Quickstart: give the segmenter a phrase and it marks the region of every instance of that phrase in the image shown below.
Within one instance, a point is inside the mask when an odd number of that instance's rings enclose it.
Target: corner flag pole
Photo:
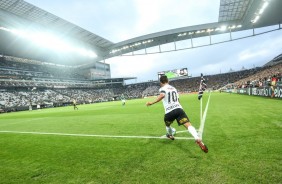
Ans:
[[[199,89],[198,96],[199,101],[200,99],[200,123],[202,123],[203,115],[202,109],[203,107],[202,102],[203,104],[202,100],[202,96],[207,86],[206,85],[204,77],[202,73],[201,72],[201,77]]]
[[[202,122],[202,97],[200,100],[200,125]]]

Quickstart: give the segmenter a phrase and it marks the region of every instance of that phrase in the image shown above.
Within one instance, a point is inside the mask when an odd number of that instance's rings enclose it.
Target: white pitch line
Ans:
[[[185,139],[189,140],[190,139],[195,139],[191,137],[176,137],[174,136],[175,139]],[[176,134],[186,132],[188,131],[186,130],[182,131],[177,131]],[[164,136],[160,136],[166,138],[166,135],[162,135]]]
[[[0,133],[6,133],[23,134],[27,134],[44,135],[51,135],[64,136],[68,136],[85,137],[93,137],[110,138],[128,138],[151,139],[167,139],[167,137],[149,136],[127,136],[109,135],[103,135],[85,134],[75,134],[61,133],[57,133],[39,132],[29,132],[11,131],[0,131]],[[181,137],[175,137],[175,139],[180,139],[184,140],[191,139],[193,138]]]
[[[185,132],[189,133],[188,130],[184,130],[180,131],[177,131],[176,134],[181,133],[185,133]]]
[[[202,120],[200,123],[200,127],[198,133],[200,138],[202,139],[202,136],[204,128],[206,117],[208,109],[210,99],[211,93],[210,91],[209,96],[209,97],[205,108]]]
[[[176,131],[176,133],[179,133],[188,132],[188,130],[184,130],[180,131]]]

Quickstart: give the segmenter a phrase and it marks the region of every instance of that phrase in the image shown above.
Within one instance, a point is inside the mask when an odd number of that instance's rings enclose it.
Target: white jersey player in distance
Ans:
[[[184,111],[179,101],[179,95],[177,91],[173,86],[169,85],[167,76],[164,75],[160,77],[160,84],[161,88],[159,90],[160,94],[159,95],[154,101],[145,103],[148,107],[162,100],[163,102],[164,109],[165,111],[164,120],[166,127],[167,134],[166,135],[169,139],[174,140],[175,129],[171,126],[174,120],[177,120],[178,126],[183,125],[194,138],[196,143],[199,145],[202,150],[206,153],[208,152],[208,148],[207,147],[202,141],[198,135],[197,131],[196,130],[192,125],[188,117]]]

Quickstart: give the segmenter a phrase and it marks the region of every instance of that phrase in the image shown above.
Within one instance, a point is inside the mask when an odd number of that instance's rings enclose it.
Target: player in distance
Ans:
[[[174,138],[173,134],[175,133],[175,129],[171,126],[174,120],[177,120],[178,126],[183,125],[194,138],[196,143],[197,143],[202,150],[207,154],[208,150],[207,146],[203,143],[196,130],[192,125],[188,117],[184,111],[179,101],[179,95],[177,91],[173,86],[169,85],[168,78],[164,75],[160,77],[160,84],[161,88],[159,90],[160,94],[154,101],[145,103],[148,107],[162,100],[165,111],[164,120],[166,127],[167,134],[166,135],[168,139],[174,140]]]
[[[73,99],[73,104],[74,110],[78,110],[77,104],[75,99]]]

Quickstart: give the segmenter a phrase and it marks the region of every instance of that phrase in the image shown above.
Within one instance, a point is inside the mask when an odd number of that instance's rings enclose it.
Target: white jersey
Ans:
[[[159,89],[159,92],[165,94],[165,96],[162,100],[165,111],[165,115],[166,114],[170,112],[175,109],[180,108],[182,108],[181,104],[179,102],[179,95],[176,89],[172,86],[168,84],[165,85]]]

